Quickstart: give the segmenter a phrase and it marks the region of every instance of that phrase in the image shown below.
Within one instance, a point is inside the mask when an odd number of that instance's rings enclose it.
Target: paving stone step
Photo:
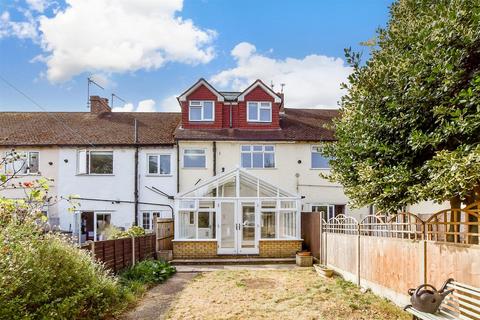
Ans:
[[[171,261],[171,264],[176,265],[215,265],[236,264],[247,265],[256,264],[260,265],[267,264],[295,264],[295,258],[257,258],[251,257],[247,258],[233,257],[231,258],[209,259],[175,259]]]

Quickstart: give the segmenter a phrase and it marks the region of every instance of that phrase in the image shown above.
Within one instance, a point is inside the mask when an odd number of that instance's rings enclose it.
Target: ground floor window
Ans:
[[[157,211],[144,211],[143,213],[142,211],[141,221],[143,229],[148,230],[153,230],[154,226],[153,227],[154,218],[159,218],[161,217],[161,213]]]
[[[345,205],[322,204],[321,204],[312,204],[311,207],[311,211],[314,212],[321,212],[322,214],[322,218],[326,221],[340,214],[344,214],[345,212]]]

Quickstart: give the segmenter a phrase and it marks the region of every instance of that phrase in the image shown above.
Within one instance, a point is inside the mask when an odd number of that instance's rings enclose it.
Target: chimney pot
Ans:
[[[110,108],[108,99],[106,98],[101,97],[97,96],[90,96],[90,112],[98,114],[106,112],[111,112],[111,108]]]

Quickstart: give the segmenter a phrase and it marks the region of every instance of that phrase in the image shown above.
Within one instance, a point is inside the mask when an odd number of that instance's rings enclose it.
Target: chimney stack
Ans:
[[[108,99],[97,96],[90,96],[90,112],[98,114],[106,112],[111,112],[111,109],[108,102]]]
[[[284,93],[282,92],[277,92],[277,95],[281,98],[280,111],[280,112],[284,112],[285,105],[284,104]]]

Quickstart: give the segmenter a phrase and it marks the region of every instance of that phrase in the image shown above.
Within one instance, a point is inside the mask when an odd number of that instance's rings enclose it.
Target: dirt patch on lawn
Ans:
[[[172,304],[172,308],[167,314],[167,319],[308,319],[410,319],[408,315],[390,302],[371,293],[362,293],[352,284],[341,279],[320,279],[312,269],[296,269],[294,270],[264,270],[218,271],[200,274],[187,285]]]

